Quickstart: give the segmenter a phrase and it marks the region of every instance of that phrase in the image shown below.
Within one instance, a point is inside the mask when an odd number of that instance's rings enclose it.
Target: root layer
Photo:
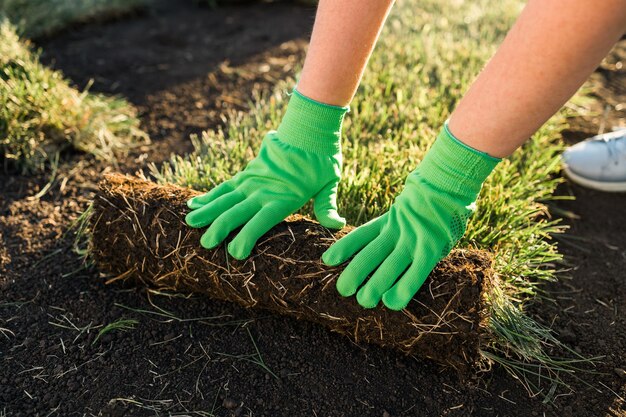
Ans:
[[[336,240],[352,229],[333,232],[302,216],[292,216],[262,237],[248,259],[239,261],[229,257],[224,244],[213,250],[206,250],[198,244],[203,231],[187,227],[183,218],[189,210],[184,202],[197,193],[189,189],[159,185],[139,179],[118,175],[109,175],[100,183],[100,190],[95,199],[92,221],[92,252],[101,271],[107,274],[109,282],[120,280],[135,280],[151,287],[177,291],[202,293],[214,299],[230,301],[249,308],[260,308],[321,324],[360,343],[367,342],[390,347],[449,366],[466,373],[480,362],[480,347],[485,342],[486,294],[490,286],[492,274],[490,255],[482,251],[455,250],[435,268],[422,288],[406,309],[401,312],[392,311],[380,306],[374,309],[362,309],[353,297],[341,298],[335,288],[335,282],[343,267],[329,267],[320,262],[321,254]]]

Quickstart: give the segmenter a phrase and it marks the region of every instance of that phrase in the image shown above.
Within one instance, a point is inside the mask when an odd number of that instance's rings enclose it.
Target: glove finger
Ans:
[[[382,298],[384,305],[393,310],[401,310],[405,308],[421,287],[432,270],[439,260],[435,257],[423,256],[414,262],[400,279],[393,287],[383,294]],[[422,250],[421,253],[425,254]]]
[[[325,227],[333,229],[339,229],[345,226],[346,222],[345,218],[341,217],[338,213],[337,209],[336,196],[338,184],[337,182],[331,182],[324,187],[314,198],[314,211],[316,219]]]
[[[252,199],[246,199],[221,214],[211,225],[201,238],[201,245],[206,248],[210,249],[217,246],[235,229],[248,221],[256,214],[261,205]]]
[[[392,287],[400,275],[409,267],[411,260],[405,250],[396,247],[393,251],[384,261],[372,276],[357,293],[357,300],[362,307],[369,308],[373,308],[377,306],[380,301],[382,296],[388,289]]]
[[[277,202],[268,204],[262,207],[250,221],[246,223],[239,233],[228,245],[228,252],[235,258],[241,260],[248,257],[257,241],[260,238],[272,228],[283,220],[294,211],[282,203]]]
[[[229,209],[240,202],[245,199],[245,195],[236,191],[231,192],[219,197],[213,201],[187,214],[185,218],[187,224],[191,227],[198,228],[205,227],[212,223],[216,218]]]
[[[386,214],[374,219],[366,223],[355,229],[335,243],[323,253],[322,260],[326,265],[335,266],[342,263],[364,247],[379,235],[382,226],[386,215]]]
[[[371,272],[377,268],[392,251],[393,245],[390,239],[385,234],[381,234],[358,253],[341,274],[336,284],[338,292],[344,297],[353,295]]]
[[[220,184],[212,189],[206,193],[192,198],[187,201],[187,206],[193,210],[200,208],[209,203],[213,201],[223,195],[233,190],[233,188],[229,180]]]
[[[338,214],[337,210],[329,210],[322,213],[316,213],[316,218],[322,226],[326,227],[330,229],[339,229],[343,228],[346,224],[346,219]]]

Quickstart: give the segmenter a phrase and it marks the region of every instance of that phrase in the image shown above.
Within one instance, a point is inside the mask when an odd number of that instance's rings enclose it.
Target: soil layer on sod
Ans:
[[[626,417],[626,290],[623,271],[626,264],[626,194],[604,194],[565,183],[559,193],[578,197],[576,201],[556,201],[554,215],[568,211],[571,229],[558,240],[568,263],[561,281],[544,287],[555,302],[540,299],[530,307],[534,318],[553,327],[559,338],[584,356],[601,356],[595,374],[585,375],[586,382],[571,380],[575,394],[558,396],[552,405],[530,397],[500,366],[475,384],[461,383],[454,373],[390,349],[361,348],[315,324],[197,296],[158,293],[116,283],[106,286],[96,269],[83,266],[80,256],[72,252],[73,237],[68,229],[93,198],[105,166],[82,155],[71,155],[59,168],[56,179],[43,197],[32,199],[50,180],[49,174],[27,177],[0,173],[0,329],[0,416],[166,416],[170,415],[261,416],[446,416],[520,416]],[[186,2],[168,2],[169,9],[103,25],[79,27],[40,44],[47,59],[82,87],[89,78],[95,78],[94,90],[124,94],[143,111],[143,127],[151,133],[154,145],[120,163],[125,173],[144,168],[147,161],[160,161],[172,151],[183,152],[190,148],[185,132],[216,127],[224,106],[245,104],[254,89],[269,89],[274,81],[293,74],[293,63],[300,60],[314,12],[276,3],[210,10]],[[599,111],[585,120],[583,133],[578,133],[579,119],[568,132],[575,141],[624,121],[625,110],[614,105],[626,101],[626,66],[617,66],[626,45],[624,40],[593,78],[598,84]],[[133,330],[108,332],[95,341],[99,331],[109,324],[130,319],[138,320]],[[199,38],[224,39],[241,49],[208,48]],[[169,67],[158,71],[156,56],[166,60]],[[177,45],[166,43],[173,30],[181,43]],[[186,81],[175,76],[181,73],[188,74]],[[182,53],[198,60],[180,59]]]
[[[362,309],[353,298],[343,298],[335,291],[335,283],[343,267],[326,267],[320,260],[323,252],[334,242],[353,229],[349,227],[335,233],[302,216],[292,216],[262,237],[247,260],[238,261],[227,255],[225,243],[212,250],[206,250],[198,245],[204,229],[192,229],[186,226],[183,216],[190,211],[185,202],[199,193],[181,187],[162,185],[122,175],[108,175],[100,184],[100,191],[95,197],[92,218],[92,253],[101,271],[114,274],[107,282],[131,279],[161,290],[203,293],[214,299],[234,302],[244,307],[264,309],[321,324],[336,332],[350,337],[356,342],[367,342],[389,347],[435,361],[466,373],[481,363],[480,351],[485,334],[487,308],[486,302],[493,277],[492,260],[485,252],[456,250],[439,264],[426,281],[423,288],[402,313],[382,308]]]

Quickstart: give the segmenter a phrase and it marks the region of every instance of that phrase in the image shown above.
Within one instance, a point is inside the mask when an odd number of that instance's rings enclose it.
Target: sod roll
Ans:
[[[420,291],[404,311],[391,311],[382,306],[372,309],[361,309],[354,297],[342,298],[336,291],[335,282],[344,266],[326,267],[320,260],[321,255],[331,244],[350,230],[331,231],[302,216],[292,216],[262,237],[248,259],[239,261],[229,257],[224,244],[213,250],[203,249],[198,242],[204,230],[188,228],[183,220],[187,211],[186,200],[199,193],[192,190],[168,185],[161,185],[135,178],[113,174],[105,177],[95,198],[92,220],[92,253],[100,269],[108,277],[108,281],[131,280],[153,287],[177,291],[202,293],[213,299],[233,302],[248,308],[258,308],[318,323],[359,343],[366,342],[389,347],[452,367],[462,372],[468,372],[481,362],[480,348],[486,338],[486,295],[492,281],[491,257],[485,251],[455,250],[435,268]]]

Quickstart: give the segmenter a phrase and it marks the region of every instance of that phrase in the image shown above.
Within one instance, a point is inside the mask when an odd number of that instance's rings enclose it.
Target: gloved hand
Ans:
[[[196,228],[210,226],[200,240],[202,246],[209,249],[217,246],[237,227],[245,225],[228,246],[228,251],[236,260],[248,257],[257,240],[271,228],[296,211],[313,198],[315,216],[320,223],[329,228],[342,228],[346,221],[337,213],[336,194],[341,172],[342,159],[340,141],[342,120],[348,108],[323,104],[307,98],[294,90],[282,121],[277,131],[271,131],[265,136],[258,155],[242,172],[203,195],[190,199],[187,203],[193,211],[187,214],[186,221],[189,226]]]
[[[359,304],[366,308],[374,308],[382,298],[384,305],[393,310],[400,310],[406,307],[437,263],[448,254],[464,233],[468,219],[474,210],[475,202],[484,181],[500,160],[468,147],[452,136],[446,124],[420,165],[407,177],[403,191],[399,194],[388,212],[356,229],[330,247],[322,256],[323,262],[334,267],[356,254],[339,278],[336,284],[338,292],[343,296],[350,296],[356,293]]]

